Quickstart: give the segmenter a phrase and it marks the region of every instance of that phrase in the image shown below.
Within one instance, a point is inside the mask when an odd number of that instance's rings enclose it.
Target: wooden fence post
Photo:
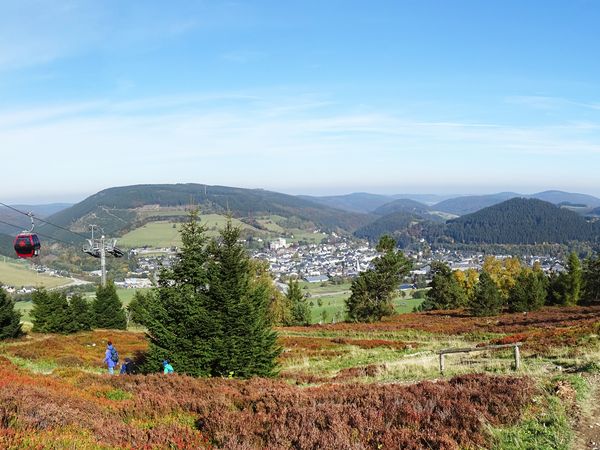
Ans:
[[[515,368],[515,372],[516,371],[520,369],[520,353],[519,346],[515,344],[514,349]]]
[[[444,353],[440,353],[439,356],[439,361],[440,373],[443,374],[445,367],[445,358],[444,360],[445,355]]]

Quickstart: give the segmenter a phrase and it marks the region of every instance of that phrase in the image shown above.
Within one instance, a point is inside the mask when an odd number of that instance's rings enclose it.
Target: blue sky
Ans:
[[[118,1],[0,0],[0,153],[3,171],[0,180],[1,202],[76,201],[110,186],[144,183],[194,182],[269,189],[292,193],[329,194],[363,191],[386,193],[424,192],[445,193],[482,193],[507,190],[529,193],[550,188],[599,194],[598,171],[600,167],[600,3],[593,0],[553,1],[430,1],[426,0],[362,1]]]

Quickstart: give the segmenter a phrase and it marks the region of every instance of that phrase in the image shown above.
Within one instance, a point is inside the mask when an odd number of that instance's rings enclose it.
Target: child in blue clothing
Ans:
[[[164,360],[163,362],[164,374],[170,374],[174,373],[174,370],[168,360]]]

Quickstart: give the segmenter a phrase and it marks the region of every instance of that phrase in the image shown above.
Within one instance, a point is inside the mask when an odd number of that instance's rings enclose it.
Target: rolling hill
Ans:
[[[374,210],[373,213],[379,215],[383,216],[389,214],[402,211],[407,212],[418,214],[429,214],[430,210],[429,206],[411,199],[397,199],[383,205]]]
[[[343,210],[345,211],[363,213],[369,213],[381,206],[393,200],[393,197],[384,195],[365,193],[350,193],[352,194],[333,196],[298,196],[301,198],[307,200],[326,206]]]
[[[514,198],[501,203],[447,222],[445,234],[460,243],[516,244],[557,243],[566,243],[570,241],[597,241],[599,229],[596,225],[586,221],[583,217],[574,212],[537,199]]]
[[[465,196],[448,199],[434,205],[434,209],[453,214],[460,216],[472,213],[482,209],[502,202],[515,197],[520,197],[519,194],[512,192],[504,192],[500,193],[487,195],[469,196]]]
[[[600,199],[591,195],[554,190],[550,190],[528,195],[524,195],[512,192],[505,192],[487,195],[467,196],[457,197],[440,202],[434,205],[432,209],[449,213],[455,214],[460,216],[478,211],[486,207],[492,206],[513,198],[530,198],[545,201],[557,205],[568,207],[576,207],[579,213],[584,214],[596,207],[600,206]]]
[[[369,215],[344,211],[325,206],[299,197],[265,190],[194,184],[158,184],[156,185],[139,185],[110,188],[97,193],[76,204],[49,217],[49,221],[81,233],[86,232],[89,224],[94,223],[103,228],[106,234],[120,235],[149,221],[175,216],[180,218],[191,205],[199,207],[202,213],[230,214],[236,218],[276,215],[301,222],[307,227],[313,227],[328,230],[341,230],[350,232],[368,223],[372,219]],[[53,230],[54,235],[60,238],[74,238],[66,232],[59,233]]]

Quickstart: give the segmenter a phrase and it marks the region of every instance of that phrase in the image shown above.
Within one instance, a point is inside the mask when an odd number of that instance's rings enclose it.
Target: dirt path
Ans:
[[[575,429],[575,436],[574,449],[579,450],[600,450],[600,375],[593,375],[587,379],[592,387],[592,392],[587,411],[583,411],[579,419],[579,423]]]

